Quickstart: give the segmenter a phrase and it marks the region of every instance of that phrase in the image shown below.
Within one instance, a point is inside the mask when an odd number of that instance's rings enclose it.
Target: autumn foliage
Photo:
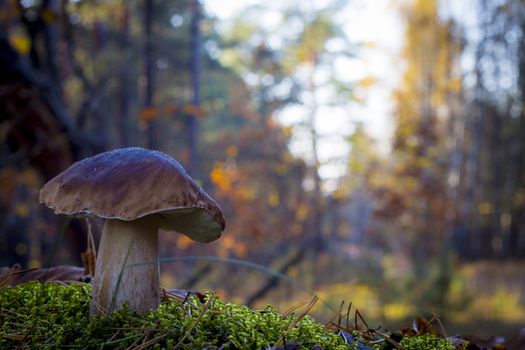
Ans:
[[[399,61],[399,81],[392,93],[393,133],[386,151],[369,135],[367,123],[354,109],[383,78],[372,76],[350,81],[336,71],[342,62],[360,59],[360,51],[374,46],[354,39],[344,20],[350,3],[332,1],[318,8],[285,3],[249,5],[227,23],[207,12],[206,1],[112,1],[2,1],[0,9],[0,266],[19,264],[25,268],[82,264],[81,253],[87,249],[87,223],[74,218],[57,217],[37,202],[40,186],[73,162],[109,149],[131,146],[154,147],[178,159],[223,208],[227,223],[222,239],[209,245],[196,244],[181,235],[161,234],[163,283],[187,289],[214,289],[221,297],[261,307],[269,300],[285,308],[309,292],[320,294],[327,303],[313,311],[326,318],[343,299],[361,303],[374,320],[392,324],[426,312],[440,312],[455,326],[479,321],[489,328],[497,321],[502,331],[514,331],[524,316],[525,200],[525,7],[521,1],[474,1],[465,17],[444,0],[407,0],[394,9],[405,27]],[[349,152],[339,162],[344,173],[334,179],[322,175],[335,161],[323,157],[320,143],[336,143],[342,139]],[[323,135],[321,128],[334,122],[331,110],[345,113],[348,135]],[[100,222],[91,221],[95,239],[100,233]],[[196,258],[192,260],[168,261],[175,255]],[[246,269],[238,260],[258,264]],[[220,264],[206,260],[209,256],[222,259]],[[284,125],[283,120],[290,116],[294,122]]]

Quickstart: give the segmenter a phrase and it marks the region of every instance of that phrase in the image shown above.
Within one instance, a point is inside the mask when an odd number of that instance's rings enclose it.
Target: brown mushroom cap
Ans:
[[[39,200],[58,214],[98,216],[102,218],[129,221],[149,215],[155,215],[161,229],[182,233],[197,241],[208,242],[219,238],[225,226],[225,221],[219,206],[202,188],[198,186],[177,161],[162,152],[134,147],[104,152],[75,163],[63,172],[51,180],[41,189]]]

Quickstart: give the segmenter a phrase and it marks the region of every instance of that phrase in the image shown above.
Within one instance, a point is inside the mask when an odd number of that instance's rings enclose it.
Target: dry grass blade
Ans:
[[[369,339],[373,339],[370,328],[364,318],[359,311],[359,310],[356,309],[354,320],[355,324],[355,329],[359,331],[358,320],[362,321],[361,322],[365,327],[365,331],[364,331],[367,335]]]
[[[442,334],[442,335],[444,338],[448,338],[448,335],[444,326],[442,322],[441,321],[441,317],[438,317],[437,316],[436,321],[438,324],[441,330]]]
[[[110,329],[120,331],[136,331],[134,330],[142,331],[146,328],[143,327],[113,327]]]
[[[29,316],[24,314],[18,313],[16,311],[8,309],[8,308],[3,307],[1,308],[0,309],[0,315],[8,317],[10,317],[13,315],[20,318],[25,319],[29,318]],[[12,315],[7,315],[7,314],[11,314]]]
[[[136,237],[131,240],[131,241],[126,251],[126,254],[118,275],[117,280],[116,286],[113,292],[108,312],[110,313],[115,310],[117,301],[117,295],[119,292],[120,285],[121,283],[124,270],[127,266],[127,264],[130,252],[133,245],[135,241]]]
[[[0,276],[1,277],[0,282],[0,288],[4,287],[10,284],[11,281],[13,277],[18,275],[25,274],[23,273],[34,271],[39,269],[35,268],[21,269],[19,265],[15,264],[12,268],[9,268],[9,270],[6,276]]]
[[[132,350],[142,350],[154,345],[158,343],[164,339],[170,336],[171,334],[169,331],[168,333],[161,335],[148,341],[144,342],[140,345],[136,347],[132,348]],[[176,345],[175,348],[177,347]]]
[[[370,331],[375,333],[382,337],[385,341],[393,345],[396,349],[401,350],[406,350],[403,346],[394,340],[392,339],[387,335],[377,330],[372,329]]]
[[[84,274],[87,275],[94,276],[96,267],[96,255],[97,257],[96,247],[93,236],[91,223],[87,217],[85,220],[87,227],[87,248],[85,252],[81,253],[81,257],[83,262],[84,268]]]
[[[316,294],[308,303],[306,306],[305,310],[295,318],[288,328],[283,334],[279,340],[274,344],[272,348],[277,348],[277,347],[282,345],[285,343],[286,335],[306,316],[315,305],[319,299],[319,298]]]
[[[114,332],[113,333],[109,339],[107,340],[110,341],[111,341],[115,339],[119,336],[120,333],[121,335],[121,331],[117,329],[113,329]]]
[[[338,313],[338,318],[337,327],[340,328],[341,328],[342,314],[342,310],[345,302],[343,301],[345,300],[343,300],[340,305]]]
[[[25,335],[13,334],[4,334],[1,336],[5,339],[12,340],[21,341],[25,340],[26,336]]]
[[[319,298],[316,294],[310,301],[307,305],[304,311],[299,315],[296,318],[292,323],[288,329],[287,331],[289,331],[299,323],[310,311],[315,305],[319,299]]]
[[[215,299],[212,296],[208,301],[202,308],[200,313],[196,319],[193,322],[185,333],[184,335],[179,341],[173,348],[173,350],[174,350],[181,346],[189,334],[195,327],[202,318],[207,310],[210,308]]]
[[[137,344],[142,340],[145,338],[146,334],[141,334],[139,338],[135,339],[131,345],[126,348],[126,350],[132,350],[136,345]]]
[[[435,321],[441,329],[443,331],[442,336],[446,337],[446,333],[444,329],[443,325],[440,320],[441,315],[438,313],[434,313],[432,317],[426,324],[426,328],[430,328]],[[428,331],[432,331],[433,330],[437,332],[433,327]]]
[[[14,265],[10,270],[7,275],[0,280],[0,288],[9,285],[10,281],[11,281],[12,277],[15,273],[15,272],[18,267],[18,266]]]
[[[194,292],[181,290],[177,289],[166,289],[162,288],[161,293],[166,299],[165,301],[169,301],[170,299],[174,299],[180,302],[182,307],[186,304],[192,305],[195,309],[199,309],[199,307],[190,300],[190,297],[195,294]]]
[[[95,258],[97,253],[96,250],[96,246],[94,240],[91,223],[90,224],[89,218],[85,218],[88,230],[88,248],[92,250],[94,252]]]
[[[90,300],[90,304],[94,307],[95,311],[95,314],[106,315],[106,316],[109,315],[109,310],[105,308],[94,300],[92,297]]]
[[[288,316],[300,308],[307,304],[307,302],[303,302],[296,304],[287,309],[283,314],[283,316],[287,317]]]
[[[347,332],[350,332],[354,330],[350,325],[350,314],[352,307],[352,302],[350,302],[346,308],[346,312],[343,314],[343,309],[345,301],[342,301],[339,308],[339,312],[326,324],[326,327],[333,330],[343,330]],[[345,327],[341,325],[343,317],[346,319],[345,323]],[[336,324],[333,320],[337,317],[337,322]]]
[[[125,342],[134,338],[144,336],[141,334],[134,334],[124,338],[116,339],[111,341],[107,341],[102,343],[97,344],[100,345],[100,348],[110,347],[115,348],[115,346],[114,345]]]
[[[349,318],[352,306],[352,302],[350,302],[348,308],[347,306],[346,321],[346,329],[349,330],[350,330],[349,321],[350,323]]]
[[[412,328],[415,333],[421,335],[428,333],[437,336],[444,336],[434,327],[433,323],[437,321],[437,324],[441,326],[441,327],[444,332],[444,328],[439,321],[440,314],[434,314],[430,320],[427,320],[422,317],[418,317],[413,321]]]

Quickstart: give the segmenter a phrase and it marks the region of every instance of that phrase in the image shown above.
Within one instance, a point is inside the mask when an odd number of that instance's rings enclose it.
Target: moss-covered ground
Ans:
[[[452,340],[440,338],[430,334],[403,337],[395,341],[387,335],[371,337],[356,331],[337,329],[328,329],[304,313],[283,315],[269,306],[262,310],[252,310],[246,307],[223,302],[211,293],[200,299],[194,296],[182,299],[168,298],[156,309],[145,315],[138,315],[125,308],[110,315],[103,315],[89,318],[90,285],[78,283],[73,284],[29,282],[15,287],[0,288],[0,349],[107,349],[290,349],[401,349],[414,350],[463,348],[465,344],[460,347],[452,345]]]

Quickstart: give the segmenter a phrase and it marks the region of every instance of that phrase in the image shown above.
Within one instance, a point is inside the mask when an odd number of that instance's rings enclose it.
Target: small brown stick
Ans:
[[[374,329],[369,329],[369,331],[373,332],[379,335],[384,338],[384,340],[388,342],[398,349],[401,350],[406,350],[402,345],[392,339],[387,335]]]

